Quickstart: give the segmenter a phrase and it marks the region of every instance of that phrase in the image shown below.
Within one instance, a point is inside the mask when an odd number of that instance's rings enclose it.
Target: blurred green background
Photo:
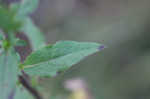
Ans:
[[[63,87],[63,82],[67,79],[80,77],[85,79],[91,92],[96,99],[150,99],[150,33],[149,35],[150,29],[150,0],[41,0],[38,9],[33,13],[32,17],[36,25],[40,27],[41,31],[43,31],[47,40],[47,43],[53,43],[59,40],[64,40],[87,41],[98,42],[106,45],[108,47],[102,51],[89,57],[67,71],[65,73],[51,79],[47,78],[42,78],[41,86],[44,86],[43,92],[46,98],[57,93],[57,99],[62,99],[65,94]]]
[[[62,40],[90,41],[98,42],[106,45],[108,48],[99,53],[89,57],[69,70],[59,76],[55,78],[50,79],[46,78],[41,84],[47,89],[44,89],[47,93],[44,94],[55,94],[55,92],[59,93],[61,97],[64,93],[62,89],[63,87],[63,81],[66,79],[81,77],[86,80],[89,87],[92,93],[96,99],[150,99],[150,40],[150,27],[149,29],[150,23],[150,0],[41,0],[39,7],[32,16],[35,22],[41,29],[45,34],[48,43],[54,43],[55,41]]]

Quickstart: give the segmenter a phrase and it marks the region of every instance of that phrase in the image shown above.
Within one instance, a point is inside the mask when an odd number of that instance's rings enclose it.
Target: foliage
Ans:
[[[29,16],[37,7],[38,3],[38,0],[24,0],[21,2],[13,3],[8,7],[0,6],[0,30],[1,28],[0,37],[0,50],[1,48],[0,57],[0,99],[19,99],[24,97],[26,99],[33,99],[32,94],[36,99],[41,99],[39,95],[38,97],[38,92],[35,88],[39,86],[32,86],[32,83],[37,81],[34,80],[33,82],[32,77],[38,76],[40,77],[47,76],[51,77],[56,76],[57,73],[61,71],[62,72],[70,68],[71,66],[76,64],[87,56],[99,51],[105,47],[102,45],[97,43],[87,42],[65,41],[60,41],[53,45],[45,45],[45,40],[43,34],[35,25]],[[15,50],[15,46],[27,46],[26,42],[16,37],[17,32],[18,33],[22,33],[22,32],[26,34],[31,44],[33,51],[26,59],[22,64],[20,60],[20,56]]]
[[[29,56],[28,56],[23,65],[23,68],[28,74],[42,76],[54,76],[59,71],[63,71],[67,69],[71,66],[77,63],[85,57],[93,53],[97,52],[100,45],[101,44],[91,43],[82,43],[70,41],[60,41],[62,42],[58,42],[54,45],[50,45],[43,48],[34,52]]]

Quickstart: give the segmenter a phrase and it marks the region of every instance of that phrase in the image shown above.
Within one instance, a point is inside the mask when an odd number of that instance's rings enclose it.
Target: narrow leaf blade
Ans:
[[[15,3],[15,4],[13,4],[13,7],[14,9],[18,9],[18,15],[23,17],[27,16],[32,13],[32,12],[35,11],[35,9],[38,7],[39,0],[22,0],[21,3]],[[19,8],[19,9],[18,8]]]
[[[15,90],[17,78],[18,68],[17,64],[18,66],[18,57],[14,52],[13,54],[10,50],[8,53],[2,53],[0,56],[0,95],[1,99],[7,99],[11,93]]]
[[[21,31],[25,33],[28,37],[33,48],[33,50],[36,50],[44,46],[45,44],[45,39],[42,32],[37,28],[30,18],[26,18],[24,21],[24,23],[21,29]]]

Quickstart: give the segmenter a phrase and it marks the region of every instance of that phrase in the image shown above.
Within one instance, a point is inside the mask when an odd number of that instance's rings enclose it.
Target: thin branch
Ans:
[[[35,88],[34,89],[30,83],[28,76],[29,78],[29,76],[23,72],[21,73],[24,75],[19,75],[19,80],[22,85],[36,98],[34,99],[42,99],[42,98],[37,90]]]

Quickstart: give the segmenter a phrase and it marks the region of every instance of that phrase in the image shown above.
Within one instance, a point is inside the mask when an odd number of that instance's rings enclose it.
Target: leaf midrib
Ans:
[[[66,55],[66,54],[62,56],[54,58],[54,59],[49,60],[42,62],[40,62],[36,64],[29,65],[25,65],[24,64],[23,69],[35,67],[35,65],[41,64],[44,63],[55,60],[62,57],[67,56],[74,53],[78,53],[83,51],[96,49],[97,48],[93,48],[89,49],[86,49],[81,51],[75,52],[70,53]],[[98,52],[98,49],[97,50]]]

